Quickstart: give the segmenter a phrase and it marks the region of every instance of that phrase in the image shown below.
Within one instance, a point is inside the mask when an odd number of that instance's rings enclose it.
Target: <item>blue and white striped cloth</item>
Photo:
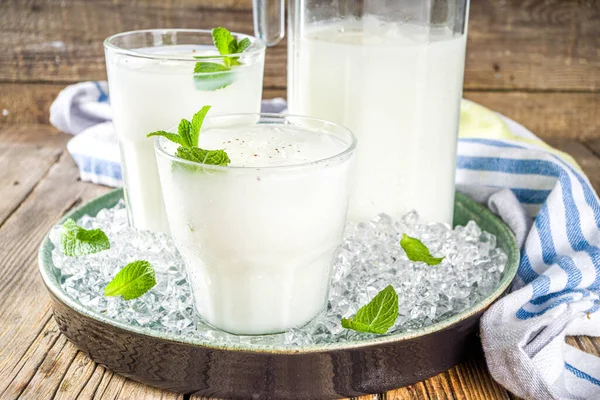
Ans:
[[[457,188],[479,201],[484,202],[513,229],[522,248],[521,262],[512,292],[492,306],[485,314],[481,323],[481,337],[490,372],[497,381],[519,396],[535,399],[600,399],[600,359],[566,344],[565,336],[574,335],[600,336],[600,249],[600,203],[588,180],[571,157],[548,146],[520,125],[468,101],[463,101],[456,176]],[[117,187],[121,183],[118,144],[111,122],[106,82],[85,82],[66,88],[51,106],[51,123],[61,130],[76,135],[67,145],[81,171],[82,179]],[[285,108],[285,101],[279,100],[263,102],[263,108],[275,113]]]
[[[600,336],[599,294],[600,288],[600,203],[587,178],[574,166],[556,154],[551,154],[537,146],[515,140],[462,139],[457,164],[457,183],[510,188],[519,201],[535,219],[525,239],[518,274],[513,286],[513,292],[492,306],[482,318],[481,337],[489,368],[495,379],[522,397],[540,399],[600,399],[600,360],[565,343],[565,336],[574,335]]]

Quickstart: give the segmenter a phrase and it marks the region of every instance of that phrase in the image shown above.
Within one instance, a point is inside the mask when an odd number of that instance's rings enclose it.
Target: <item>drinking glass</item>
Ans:
[[[452,224],[453,214],[456,149],[463,81],[469,0],[288,0],[288,100],[290,113],[306,115],[330,120],[346,126],[353,131],[359,141],[354,187],[350,202],[349,218],[358,221],[368,220],[378,213],[384,212],[398,218],[414,208],[427,220]],[[283,0],[254,0],[255,30],[258,37],[274,46],[283,36]]]
[[[240,114],[214,117],[205,121],[200,140],[217,134],[225,136],[216,142],[238,141],[248,143],[242,151],[246,153],[226,167],[200,164],[173,156],[176,145],[163,138],[158,138],[155,143],[158,166],[171,235],[185,262],[197,313],[208,323],[220,329],[236,334],[269,334],[304,325],[317,315],[327,304],[334,253],[341,241],[345,223],[356,140],[345,127],[325,121],[305,117],[271,114]],[[264,156],[265,141],[259,141],[248,132],[262,132],[284,141],[290,145],[274,145],[274,151],[287,151],[286,165],[256,164],[256,156]],[[303,153],[311,160],[305,162],[298,153]],[[307,145],[296,148],[299,140]]]
[[[204,105],[210,104],[212,115],[237,112],[259,112],[261,103],[265,45],[261,41],[247,35],[232,33],[237,40],[249,38],[252,44],[247,50],[240,54],[221,56],[214,47],[210,30],[173,29],[161,30],[156,29],[121,33],[110,37],[104,41],[111,104],[113,111],[113,122],[119,139],[126,204],[131,225],[138,229],[167,232],[168,228],[160,188],[152,140],[145,137],[150,132],[169,129],[183,118],[188,119]],[[220,69],[214,72],[195,72],[195,65],[200,62],[224,65],[226,57],[234,58],[241,64],[226,70]]]

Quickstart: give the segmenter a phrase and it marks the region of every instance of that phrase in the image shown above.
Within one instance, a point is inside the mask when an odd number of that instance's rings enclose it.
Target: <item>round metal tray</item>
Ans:
[[[51,254],[54,246],[46,236],[39,249],[39,269],[50,294],[55,318],[61,330],[73,343],[93,360],[122,375],[147,384],[172,391],[228,398],[279,399],[314,399],[348,397],[381,392],[415,383],[444,371],[464,360],[476,338],[480,315],[507,290],[516,273],[519,257],[519,251],[511,230],[486,208],[462,194],[456,193],[454,225],[462,225],[473,219],[485,230],[497,236],[497,244],[508,254],[508,262],[499,285],[492,294],[473,307],[450,318],[417,331],[351,342],[296,348],[261,346],[246,347],[238,346],[227,347],[203,344],[190,339],[170,336],[117,322],[86,308],[65,293],[60,284],[60,272],[53,264]],[[86,214],[94,216],[102,209],[113,207],[123,196],[122,190],[118,189],[99,197],[63,217],[77,219]]]

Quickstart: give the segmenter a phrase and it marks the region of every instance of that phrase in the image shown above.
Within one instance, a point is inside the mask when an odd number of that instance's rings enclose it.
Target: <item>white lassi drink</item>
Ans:
[[[210,31],[163,30],[125,33],[111,37],[105,43],[108,78],[114,125],[119,138],[125,194],[130,222],[135,227],[139,229],[168,232],[153,146],[153,140],[146,139],[146,134],[159,129],[167,130],[177,125],[180,119],[192,114],[206,104],[212,104],[212,115],[239,112],[259,112],[262,93],[262,84],[264,60],[264,45],[251,39],[254,44],[237,59],[243,64],[231,68],[231,71],[208,73],[194,73],[195,64],[200,61],[223,64],[223,59],[212,45],[200,44],[211,41]],[[201,60],[194,57],[212,57]],[[247,37],[243,35],[233,35],[240,38]]]
[[[346,126],[354,132],[358,140],[355,180],[348,215],[349,219],[364,221],[383,211],[397,218],[415,208],[426,220],[452,223],[453,211],[456,146],[465,54],[466,33],[453,35],[447,28],[424,27],[405,23],[386,22],[367,16],[358,21],[354,20],[310,25],[290,46],[289,59],[295,58],[288,73],[288,96],[290,113],[307,115],[330,120]]]
[[[307,323],[326,306],[334,253],[340,243],[345,223],[354,153],[354,138],[347,129],[327,122],[301,117],[252,114],[225,116],[207,119],[200,135],[199,147],[206,149],[224,149],[232,162],[226,167],[203,165],[173,157],[176,145],[161,137],[155,144],[160,176],[171,234],[185,261],[195,301],[196,310],[203,319],[213,326],[235,334],[263,334],[281,332]]]

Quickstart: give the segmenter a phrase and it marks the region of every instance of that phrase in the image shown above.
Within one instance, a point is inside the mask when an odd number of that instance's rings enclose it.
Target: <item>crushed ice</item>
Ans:
[[[471,307],[491,293],[498,284],[507,261],[505,253],[496,246],[496,236],[483,231],[472,221],[453,230],[443,224],[424,224],[414,212],[405,215],[400,222],[382,213],[368,223],[352,224],[347,227],[345,238],[335,260],[328,308],[306,326],[275,335],[255,336],[236,336],[211,328],[194,315],[190,289],[187,282],[182,260],[171,240],[162,234],[134,230],[128,226],[126,210],[122,201],[115,208],[101,210],[95,218],[84,216],[77,223],[87,229],[100,228],[107,234],[111,242],[111,250],[79,258],[65,257],[59,249],[59,225],[51,231],[50,238],[56,247],[52,254],[54,264],[61,272],[61,284],[66,293],[91,310],[127,324],[216,344],[303,346],[369,338],[375,336],[343,329],[340,324],[341,317],[350,317],[388,284],[394,285],[399,297],[399,318],[387,334],[412,331],[446,319]],[[129,301],[103,295],[104,287],[125,264],[138,259],[148,260],[155,268],[157,285],[143,296]],[[434,266],[409,261],[398,242],[403,233],[420,239],[430,250],[434,256],[447,256],[440,265]]]

